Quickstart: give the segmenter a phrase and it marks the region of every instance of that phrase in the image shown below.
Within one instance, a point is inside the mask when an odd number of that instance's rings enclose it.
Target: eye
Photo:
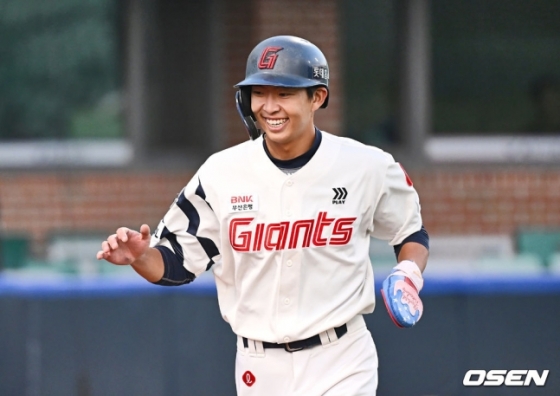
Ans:
[[[293,96],[293,92],[292,92],[286,91],[288,92],[281,92],[280,91],[279,96],[285,98],[283,97],[288,97]]]

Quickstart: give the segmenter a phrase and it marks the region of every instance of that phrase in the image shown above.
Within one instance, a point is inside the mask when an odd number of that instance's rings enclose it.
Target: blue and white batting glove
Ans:
[[[423,280],[421,272],[417,264],[412,261],[404,260],[394,267],[393,271],[383,282],[381,293],[386,307],[391,318],[396,325],[401,328],[406,328],[414,326],[421,318],[423,311],[423,305],[419,293],[423,286]]]

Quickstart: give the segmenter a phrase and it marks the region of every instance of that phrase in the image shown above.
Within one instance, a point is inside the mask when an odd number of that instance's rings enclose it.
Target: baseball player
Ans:
[[[376,395],[378,354],[362,315],[373,312],[375,304],[373,272],[368,253],[371,237],[379,238],[394,246],[397,257],[395,269],[383,283],[382,294],[391,319],[400,327],[412,327],[422,316],[422,304],[419,296],[428,255],[428,235],[422,224],[418,195],[403,168],[382,150],[319,130],[314,124],[314,114],[318,109],[327,107],[329,96],[329,68],[323,53],[311,42],[292,36],[276,36],[259,43],[248,57],[245,79],[236,85],[237,107],[251,138],[247,142],[214,154],[205,162],[175,200],[152,236],[146,223],[138,231],[120,228],[104,242],[97,257],[115,264],[129,264],[148,281],[167,286],[187,284],[210,268],[214,274],[221,313],[238,337],[235,376],[238,395]]]

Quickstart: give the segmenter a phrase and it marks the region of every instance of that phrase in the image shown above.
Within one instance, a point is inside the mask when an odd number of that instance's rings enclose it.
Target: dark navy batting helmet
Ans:
[[[251,92],[250,87],[256,85],[274,86],[296,88],[308,88],[318,86],[324,86],[328,92],[329,68],[325,57],[319,48],[307,40],[293,36],[275,36],[260,42],[251,52],[247,61],[245,79],[234,86],[239,89],[236,94],[237,107],[252,140],[261,135],[256,126],[250,103]],[[328,94],[321,108],[325,108],[328,104]]]

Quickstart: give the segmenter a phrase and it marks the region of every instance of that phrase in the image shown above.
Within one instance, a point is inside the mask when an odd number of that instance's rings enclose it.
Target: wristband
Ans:
[[[420,269],[417,264],[413,261],[409,260],[402,260],[398,265],[394,267],[392,273],[388,276],[395,275],[403,275],[409,278],[412,282],[416,288],[419,293],[423,286],[424,281]]]

